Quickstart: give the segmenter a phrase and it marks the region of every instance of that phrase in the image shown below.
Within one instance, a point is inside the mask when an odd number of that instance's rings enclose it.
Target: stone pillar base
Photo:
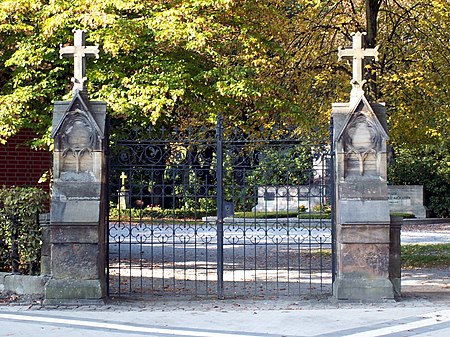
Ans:
[[[44,305],[99,305],[104,304],[104,295],[102,289],[103,288],[100,280],[83,280],[65,279],[61,280],[51,279],[47,284],[45,290],[45,296]]]
[[[366,301],[370,302],[384,300],[389,300],[394,299],[393,284],[387,279],[380,278],[378,279],[374,279],[358,277],[356,278],[336,279],[333,285],[333,297],[337,300],[362,301]]]
[[[389,254],[390,224],[378,223],[380,224],[342,224],[337,226],[338,242],[336,246],[337,250],[337,263],[338,269],[337,276],[333,285],[333,294],[336,300],[365,301],[375,302],[394,298],[394,292],[393,285],[389,277]]]

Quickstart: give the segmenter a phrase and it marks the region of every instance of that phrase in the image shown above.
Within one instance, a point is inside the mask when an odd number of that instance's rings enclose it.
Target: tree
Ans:
[[[98,62],[90,62],[88,69],[91,97],[108,101],[110,115],[126,117],[130,122],[158,124],[184,124],[212,122],[219,111],[224,113],[232,123],[259,124],[289,116],[296,117],[294,103],[289,97],[290,93],[272,79],[271,70],[277,63],[276,53],[281,52],[281,45],[274,41],[286,19],[282,12],[265,2],[192,0],[188,1],[125,1],[115,0],[62,2],[30,0],[20,0],[18,12],[4,0],[1,11],[2,42],[7,52],[0,59],[6,75],[1,85],[1,119],[4,126],[0,133],[3,140],[24,126],[29,126],[43,133],[50,126],[51,100],[67,98],[70,86],[70,60],[58,60],[58,43],[72,43],[71,29],[76,28],[88,29],[88,42],[102,45],[103,54]]]
[[[367,95],[374,100],[387,102],[392,146],[397,150],[436,146],[449,152],[448,133],[450,123],[449,94],[449,23],[450,3],[446,0],[421,1],[405,0],[214,0],[131,0],[72,0],[2,0],[0,8],[0,143],[22,128],[29,127],[48,137],[51,119],[52,101],[70,98],[71,59],[59,60],[59,44],[72,44],[72,28],[88,29],[88,43],[101,45],[102,54],[98,61],[89,61],[88,72],[90,98],[108,101],[108,112],[113,116],[125,118],[128,123],[163,125],[201,125],[213,123],[218,113],[224,113],[226,125],[237,125],[252,133],[262,125],[269,128],[275,124],[296,124],[301,131],[310,131],[318,126],[326,133],[332,102],[349,100],[351,68],[348,64],[337,62],[336,48],[351,44],[351,32],[367,30],[366,43],[368,47],[380,45],[380,61],[366,65],[368,77]],[[35,145],[50,145],[45,137]]]

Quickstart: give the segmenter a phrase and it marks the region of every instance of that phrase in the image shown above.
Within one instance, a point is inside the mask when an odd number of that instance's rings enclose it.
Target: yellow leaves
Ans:
[[[441,132],[434,128],[430,128],[426,131],[426,135],[430,137],[440,138],[442,136]]]
[[[66,12],[59,13],[49,18],[44,22],[42,30],[42,34],[46,37],[52,36],[55,32],[65,26],[67,20],[72,17],[72,13],[69,11],[64,11]]]
[[[108,25],[112,25],[116,20],[117,16],[115,15],[109,14],[96,10],[92,10],[92,11],[80,14],[79,19],[82,26],[89,27],[93,29],[96,29],[100,27],[107,27]]]
[[[4,32],[23,33],[28,35],[32,33],[33,29],[33,25],[29,23],[32,20],[35,13],[42,5],[40,1],[26,0],[15,0],[9,1],[2,1],[0,4],[0,32]]]
[[[102,28],[115,26],[123,17],[121,14],[125,12],[134,13],[138,13],[145,8],[147,2],[142,0],[127,1],[125,0],[109,0],[97,1],[85,0],[67,1],[52,1],[45,7],[44,12],[47,17],[44,22],[43,27],[43,34],[48,37],[54,34],[58,30],[70,24],[75,26],[79,26],[93,30]]]
[[[434,6],[435,12],[436,12],[443,16],[447,18],[450,16],[449,9],[449,4],[448,0],[434,0],[430,2],[433,8]]]
[[[93,38],[97,40],[97,43],[102,43],[102,50],[107,53],[109,53],[113,56],[117,56],[119,54],[123,54],[127,55],[138,48],[140,43],[142,43],[141,37],[144,33],[145,27],[145,23],[140,20],[135,20],[131,21],[120,19],[111,26],[105,29],[100,29],[93,33]]]
[[[323,72],[314,76],[315,83],[316,85],[327,84],[330,80],[329,73],[327,72]]]
[[[27,106],[27,102],[30,98],[32,92],[29,87],[27,88],[21,88],[21,90],[16,90],[13,94],[5,95],[0,96],[0,144],[4,144],[7,138],[13,135],[20,129],[22,121],[21,112],[25,111]]]
[[[148,27],[156,33],[155,39],[160,42],[169,46],[185,45],[187,49],[196,51],[201,53],[205,52],[205,49],[209,49],[209,41],[213,39],[214,33],[214,27],[216,23],[204,13],[197,8],[192,6],[191,2],[183,3],[182,4],[157,13],[148,23]]]
[[[0,9],[1,17],[10,16],[15,19],[19,19],[22,14],[26,13],[30,13],[34,11],[39,10],[42,6],[42,1],[24,0],[5,0],[0,3]]]
[[[429,84],[428,85],[429,80],[427,75],[423,69],[417,68],[419,69],[414,70],[400,71],[393,73],[380,76],[380,83],[384,83],[390,86],[391,90],[402,91],[406,88],[410,88],[421,87],[426,88]]]
[[[245,80],[232,79],[227,80],[218,81],[216,85],[219,94],[225,97],[228,97],[236,99],[246,99],[258,97],[261,97],[261,93],[254,90],[252,83],[244,79]]]

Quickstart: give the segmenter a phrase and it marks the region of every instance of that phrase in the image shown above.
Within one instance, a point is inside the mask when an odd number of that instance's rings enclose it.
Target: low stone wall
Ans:
[[[8,273],[0,273],[0,293],[13,293],[19,295],[44,296],[46,282],[49,280],[49,277],[43,276],[15,275]]]
[[[18,275],[5,272],[0,272],[0,293],[10,293],[19,295],[23,295],[39,297],[43,297],[45,292],[45,286],[50,277],[46,276],[47,272],[37,276],[27,275]],[[47,229],[49,225],[50,219],[49,213],[39,214],[39,223],[44,229],[44,233],[48,235],[48,231]],[[47,248],[48,251],[49,240],[44,234],[43,241],[42,260],[49,264],[49,257],[45,252]],[[46,266],[41,264],[41,269]]]

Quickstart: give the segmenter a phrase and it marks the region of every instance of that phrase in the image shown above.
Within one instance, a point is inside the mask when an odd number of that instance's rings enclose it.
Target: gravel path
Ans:
[[[401,244],[429,244],[450,243],[450,223],[441,224],[404,224],[401,229]]]
[[[447,224],[407,224],[402,226],[402,231],[405,232],[441,232],[450,233],[450,223],[445,223]]]

